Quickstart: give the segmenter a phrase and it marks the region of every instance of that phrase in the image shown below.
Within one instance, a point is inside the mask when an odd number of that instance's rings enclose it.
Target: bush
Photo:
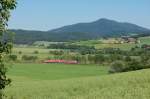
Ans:
[[[17,59],[17,55],[9,55],[9,59],[13,61],[16,61]]]
[[[18,54],[22,54],[22,51],[19,51]]]
[[[112,73],[121,72],[125,72],[126,68],[126,66],[125,62],[121,61],[116,61],[111,64],[109,72]]]
[[[125,56],[124,60],[127,62],[131,61],[132,60],[130,56]]]
[[[97,54],[96,56],[95,54],[94,60],[96,64],[97,64],[105,62],[105,56],[102,54]]]
[[[59,55],[59,56],[64,54],[64,51],[60,50],[61,51],[54,50],[56,51],[49,51],[49,53],[55,55]]]
[[[36,56],[31,56],[23,55],[22,58],[22,60],[29,61],[34,61],[38,59],[38,57]]]
[[[137,60],[133,59],[132,61],[128,62],[127,66],[128,64],[128,67],[126,67],[126,71],[131,71],[143,69],[145,68],[144,64]]]
[[[141,63],[143,62],[133,59],[131,61],[127,62],[120,61],[116,61],[111,64],[109,72],[111,73],[124,72],[132,71],[144,69],[150,68],[150,61],[145,62],[147,63]]]
[[[145,66],[145,70],[147,68],[150,68],[150,59],[144,64],[146,64]]]
[[[37,54],[39,53],[39,52],[37,50],[32,53]]]

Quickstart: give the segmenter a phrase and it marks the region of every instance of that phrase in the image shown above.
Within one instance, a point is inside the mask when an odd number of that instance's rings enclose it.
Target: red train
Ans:
[[[45,60],[44,63],[58,63],[71,64],[77,64],[79,63],[75,60]]]

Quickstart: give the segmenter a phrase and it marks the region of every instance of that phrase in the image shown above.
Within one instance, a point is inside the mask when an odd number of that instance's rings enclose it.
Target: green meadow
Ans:
[[[142,44],[150,44],[150,37],[141,37],[140,39]]]
[[[23,64],[15,64],[14,66],[10,67],[8,74],[11,76],[24,77],[31,79],[40,80],[40,79],[43,80],[51,80],[66,79],[82,77],[93,76],[103,75],[108,73],[107,71],[107,67],[105,67],[97,65],[79,65],[63,64],[37,64],[31,63],[33,64],[25,63]]]
[[[112,74],[108,74],[109,66],[98,65],[94,64],[75,64],[77,65],[71,64],[46,64],[39,62],[52,55],[48,52],[53,49],[48,49],[40,47],[27,47],[15,47],[13,50],[13,54],[17,55],[20,61],[13,64],[13,66],[9,67],[8,75],[12,80],[11,85],[7,87],[5,91],[6,95],[6,99],[150,99],[150,69],[124,73]],[[95,40],[75,42],[75,44],[82,45],[94,45],[97,49],[102,48],[106,48],[111,47],[116,48],[120,48],[123,50],[128,50],[137,45],[146,44],[150,44],[150,37],[144,37],[140,38],[141,42],[140,44],[102,44],[99,40]],[[37,56],[40,61],[35,63],[31,63],[21,62],[21,57],[24,55],[28,55]],[[33,53],[38,50],[38,54]],[[19,54],[20,50],[23,53]]]
[[[134,0],[115,0],[111,0],[96,0],[44,0],[0,0],[0,99],[150,99],[150,28],[149,30],[150,24],[148,17],[150,14],[148,14],[150,0],[140,0],[135,3]],[[96,19],[94,19],[100,15],[100,19]],[[126,22],[128,20],[136,23]],[[143,24],[143,26],[139,26],[138,24]],[[17,9],[14,14],[14,10]],[[113,20],[114,17],[117,20]],[[81,20],[85,21],[80,22]]]
[[[140,43],[138,44],[131,43],[117,44],[106,44],[101,42],[105,41],[103,39],[95,40],[82,41],[76,42],[73,44],[83,45],[92,46],[96,46],[94,47],[98,49],[109,48],[119,48],[123,50],[129,50],[134,47],[137,46],[139,46],[143,44],[150,44],[150,37],[141,37],[140,39],[139,37]],[[114,39],[113,37],[112,39]]]
[[[11,77],[13,81],[11,85],[7,87],[5,91],[7,96],[9,96],[5,99],[149,99],[150,97],[150,79],[149,74],[150,76],[150,69],[144,70],[131,72],[127,73],[115,74],[108,74],[107,70],[109,70],[105,67],[92,65],[93,66],[78,65],[46,64],[16,64],[10,69],[9,73],[9,77]]]

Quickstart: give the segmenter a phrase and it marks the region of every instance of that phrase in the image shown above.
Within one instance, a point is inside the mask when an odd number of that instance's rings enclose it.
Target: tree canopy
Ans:
[[[5,65],[4,60],[4,56],[10,54],[11,52],[12,45],[9,40],[9,42],[8,42],[3,39],[5,35],[3,35],[7,32],[7,28],[8,24],[7,23],[9,19],[11,11],[12,10],[16,8],[16,4],[17,4],[16,0],[0,0],[0,99],[2,99],[3,95],[2,91],[6,86],[10,84],[11,80],[6,77],[7,67]]]

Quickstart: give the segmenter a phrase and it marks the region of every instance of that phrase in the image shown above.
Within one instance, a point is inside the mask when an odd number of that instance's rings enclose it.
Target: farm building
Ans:
[[[71,64],[77,64],[79,63],[75,60],[45,60],[44,63],[58,63]]]
[[[146,49],[150,49],[150,45],[144,44],[146,45],[142,45],[142,48]]]
[[[127,43],[135,43],[133,44],[137,43],[141,43],[139,42],[141,41],[136,38],[131,37],[127,36],[124,36],[120,39],[122,39],[122,42]]]

